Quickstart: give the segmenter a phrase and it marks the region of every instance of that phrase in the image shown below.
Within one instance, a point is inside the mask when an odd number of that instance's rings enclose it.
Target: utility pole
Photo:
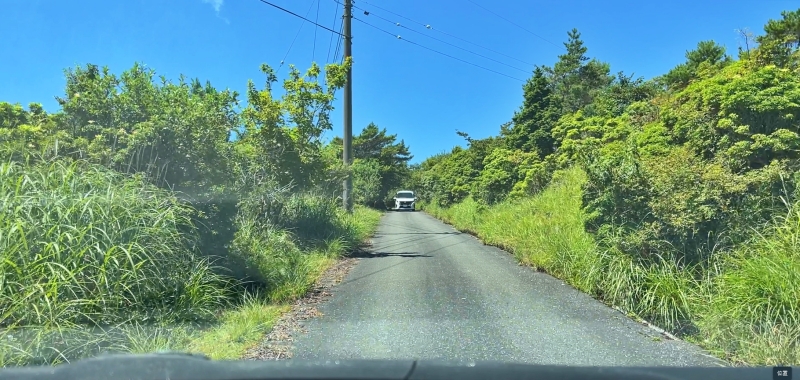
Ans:
[[[352,161],[352,67],[346,71],[346,81],[344,87],[344,113],[343,154],[343,162],[348,171],[347,177],[344,181],[343,198],[343,206],[348,213],[352,213],[353,208],[352,195],[352,178],[349,171]],[[352,9],[352,0],[345,0],[343,17],[344,59],[346,60],[351,57],[351,48],[352,38],[351,31]]]

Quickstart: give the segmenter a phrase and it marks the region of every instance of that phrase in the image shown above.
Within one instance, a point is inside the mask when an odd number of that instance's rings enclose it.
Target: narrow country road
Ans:
[[[354,267],[343,281],[332,289],[332,298],[318,307],[322,315],[304,322],[307,333],[296,336],[292,355],[298,359],[418,359],[495,360],[538,364],[648,366],[725,365],[689,343],[664,339],[658,332],[630,319],[551,276],[518,265],[513,257],[499,249],[484,245],[470,235],[462,233],[422,212],[389,212],[384,217],[372,242],[371,252]]]

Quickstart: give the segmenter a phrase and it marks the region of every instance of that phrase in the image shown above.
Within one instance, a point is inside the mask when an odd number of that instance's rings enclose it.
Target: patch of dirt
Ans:
[[[290,311],[280,317],[271,330],[260,343],[246,352],[243,359],[248,360],[275,360],[288,359],[292,357],[292,344],[297,333],[306,333],[307,331],[302,325],[302,321],[323,315],[316,306],[330,298],[330,289],[341,282],[360,259],[357,253],[350,257],[346,257],[338,261],[322,274],[312,289],[303,297],[294,302]]]

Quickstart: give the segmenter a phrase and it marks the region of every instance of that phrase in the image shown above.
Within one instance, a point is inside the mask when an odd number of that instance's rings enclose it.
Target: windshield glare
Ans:
[[[415,195],[411,192],[398,192],[396,196],[398,198],[413,198],[414,196]]]

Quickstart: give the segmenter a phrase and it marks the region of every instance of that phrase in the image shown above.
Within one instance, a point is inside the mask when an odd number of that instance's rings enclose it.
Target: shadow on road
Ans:
[[[384,251],[390,250],[399,251],[405,250],[411,246],[418,245],[424,243],[429,243],[433,241],[445,239],[449,238],[450,235],[436,234],[431,234],[427,236],[414,236],[418,234],[408,234],[401,237],[391,238],[387,236],[384,236],[388,241],[379,240],[374,242],[373,249],[376,249]],[[376,235],[375,238],[379,238],[382,236]]]
[[[404,257],[408,259],[370,273],[364,275],[360,277],[350,279],[342,282],[340,285],[342,285],[358,281],[384,271],[409,262],[419,257],[434,257],[428,253],[432,253],[467,242],[466,240],[443,246],[432,251],[427,252],[423,254],[412,252],[391,253],[379,252],[373,254],[367,250],[361,249],[354,253],[349,257],[365,258],[388,257]]]
[[[353,278],[342,282],[339,285],[339,286],[347,284],[358,281],[376,274],[387,270],[402,264],[406,263],[415,259],[416,258],[412,257],[407,260],[405,260],[381,269],[377,271],[369,273],[360,277]]]
[[[436,233],[428,232],[400,232],[398,233],[377,233],[373,236],[379,236],[402,235],[459,235],[463,233],[461,232],[434,232]]]
[[[403,257],[407,258],[426,257],[432,257],[431,255],[416,253],[418,252],[399,252],[395,253],[389,252],[372,252],[362,249],[352,253],[349,257],[358,258],[370,258],[393,257]]]
[[[425,229],[417,227],[414,227],[406,225],[401,225],[384,222],[381,226],[388,229],[399,230],[397,231],[407,232],[418,231],[421,233],[430,233],[430,229]],[[456,233],[461,233],[457,231],[453,231]],[[380,231],[376,233],[381,233]]]

